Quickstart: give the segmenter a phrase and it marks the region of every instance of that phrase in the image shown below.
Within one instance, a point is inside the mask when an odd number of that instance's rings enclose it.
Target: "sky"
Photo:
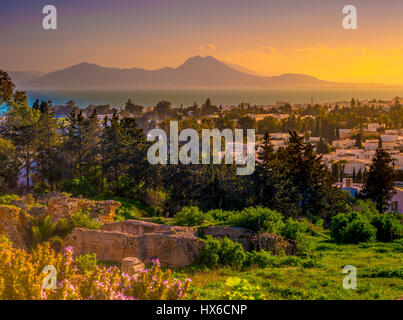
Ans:
[[[165,66],[177,67],[190,57],[196,55],[210,55],[224,61],[244,67],[263,75],[276,75],[284,73],[302,73],[331,81],[403,84],[403,1],[395,0],[350,0],[276,0],[103,0],[1,0],[0,5],[0,69],[16,71],[27,70],[53,71],[86,61],[108,67],[157,69]],[[44,30],[42,26],[42,8],[48,4],[56,5],[58,16],[58,30]],[[346,30],[342,27],[343,7],[348,4],[356,5],[358,30]]]

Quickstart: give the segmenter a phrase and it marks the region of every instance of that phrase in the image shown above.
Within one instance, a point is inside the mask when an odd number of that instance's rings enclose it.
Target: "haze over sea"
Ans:
[[[119,108],[123,107],[128,98],[137,104],[147,107],[156,105],[158,101],[165,100],[171,102],[175,107],[180,105],[187,106],[192,105],[194,101],[200,105],[209,97],[215,105],[237,105],[242,102],[248,102],[251,104],[263,105],[274,104],[279,101],[286,101],[290,103],[309,103],[313,97],[314,103],[334,102],[347,100],[348,101],[355,97],[361,100],[370,100],[375,99],[390,100],[397,96],[403,97],[403,88],[385,89],[377,89],[373,88],[369,89],[273,89],[269,90],[265,89],[189,89],[167,90],[101,90],[97,89],[79,90],[57,90],[53,89],[45,90],[27,90],[30,106],[36,99],[43,100],[51,99],[54,105],[63,105],[69,100],[74,100],[79,107],[84,108],[91,104],[97,105],[108,104],[112,107]]]

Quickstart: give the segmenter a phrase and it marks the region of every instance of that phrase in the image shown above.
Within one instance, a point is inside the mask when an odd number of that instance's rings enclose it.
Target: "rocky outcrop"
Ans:
[[[252,249],[257,251],[262,250],[269,251],[274,254],[278,254],[284,252],[288,255],[295,255],[297,252],[297,242],[293,240],[288,240],[280,236],[269,234],[264,233],[260,234],[256,234],[251,240]]]
[[[97,221],[103,223],[107,223],[112,222],[115,216],[115,211],[120,207],[120,203],[112,200],[102,201],[95,201],[86,199],[74,198],[65,197],[51,198],[48,202],[48,206],[47,211],[49,215],[53,218],[53,221],[57,221],[62,218],[67,218],[72,214],[80,211],[88,214]]]
[[[129,275],[133,275],[142,271],[145,269],[145,265],[139,259],[135,257],[125,257],[121,262],[121,271]]]
[[[77,228],[64,240],[64,246],[72,246],[74,249],[74,255],[80,255],[95,252],[99,261],[120,261],[127,257],[136,257],[146,263],[150,263],[153,258],[158,258],[161,264],[167,266],[184,266],[192,264],[199,256],[204,246],[203,242],[194,235],[186,232],[159,232],[145,233],[141,235],[134,235],[117,231],[92,230]]]
[[[253,231],[249,229],[244,228],[232,227],[210,226],[203,228],[201,230],[204,235],[210,235],[217,238],[222,238],[226,237],[233,241],[237,242],[241,244],[245,250],[250,250],[250,242],[253,236]]]
[[[12,241],[14,247],[22,249],[27,249],[27,244],[29,241],[29,235],[27,229],[28,223],[28,218],[24,212],[19,208],[15,206],[7,205],[0,205],[0,234],[4,235]]]
[[[131,235],[137,235],[141,236],[148,233],[177,233],[181,232],[184,233],[197,234],[197,228],[187,227],[173,226],[169,225],[159,224],[137,220],[125,220],[122,221],[105,224],[101,227],[101,230],[110,231],[114,231],[118,232],[127,233]]]

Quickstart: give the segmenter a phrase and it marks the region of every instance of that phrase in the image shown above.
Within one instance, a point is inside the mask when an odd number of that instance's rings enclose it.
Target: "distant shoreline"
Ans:
[[[179,90],[173,89],[158,90],[154,89],[118,89],[114,90],[110,89],[77,89],[79,90],[69,89],[62,90],[56,89],[47,89],[27,90],[30,106],[36,99],[43,100],[47,100],[51,99],[54,105],[63,105],[69,100],[74,100],[79,107],[84,108],[91,104],[98,105],[109,104],[111,107],[120,108],[124,106],[125,102],[129,99],[136,103],[145,107],[153,106],[158,102],[162,100],[166,100],[170,102],[175,106],[187,106],[191,105],[195,102],[200,105],[209,97],[215,105],[237,105],[243,102],[258,105],[264,105],[275,104],[279,101],[284,101],[294,104],[310,103],[312,98],[314,103],[332,103],[340,101],[349,101],[353,98],[357,98],[360,100],[370,100],[374,99],[391,100],[397,96],[403,97],[403,87],[401,88],[391,88],[343,89],[339,88],[335,89],[227,89],[183,89]]]

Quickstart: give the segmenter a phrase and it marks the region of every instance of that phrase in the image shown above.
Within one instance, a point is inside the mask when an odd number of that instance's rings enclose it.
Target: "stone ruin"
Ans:
[[[158,258],[163,266],[186,266],[195,262],[204,248],[204,243],[199,239],[198,235],[210,235],[217,238],[222,238],[226,237],[241,244],[245,250],[266,250],[278,255],[281,251],[289,255],[295,255],[297,251],[297,242],[276,235],[266,234],[255,234],[250,229],[232,227],[212,226],[200,228],[173,226],[143,221],[129,220],[114,222],[115,212],[120,206],[120,202],[112,201],[95,201],[65,196],[51,197],[43,202],[48,205],[27,207],[23,200],[9,205],[0,205],[0,234],[6,235],[16,248],[27,249],[31,244],[29,232],[31,218],[49,214],[54,222],[67,217],[76,212],[81,210],[103,224],[100,230],[91,230],[80,228],[75,229],[63,242],[63,246],[73,246],[76,256],[95,252],[99,261],[121,261],[126,258],[136,258],[145,263],[150,263],[153,258]]]
[[[126,220],[124,221],[111,223],[103,225],[101,230],[91,230],[79,228],[74,230],[64,241],[64,246],[73,246],[75,256],[95,252],[99,261],[120,261],[127,257],[135,257],[146,263],[150,263],[153,258],[158,258],[162,266],[184,266],[192,264],[199,256],[204,246],[203,242],[195,235],[195,228],[178,227],[133,220]]]

